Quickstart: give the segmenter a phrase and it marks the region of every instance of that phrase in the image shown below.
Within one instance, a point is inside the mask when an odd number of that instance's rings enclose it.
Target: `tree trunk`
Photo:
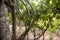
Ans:
[[[12,40],[16,40],[16,17],[15,8],[13,6],[12,11]]]
[[[11,36],[10,29],[8,23],[8,10],[6,6],[2,1],[2,0],[0,2],[0,40],[11,40]]]
[[[16,4],[16,0],[13,0],[14,5],[15,4],[12,8],[12,40],[16,40],[16,9],[15,8]]]

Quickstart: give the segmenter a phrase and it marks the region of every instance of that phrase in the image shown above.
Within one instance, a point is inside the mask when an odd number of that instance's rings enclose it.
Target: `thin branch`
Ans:
[[[37,37],[36,40],[38,40],[47,30],[51,24],[51,19],[50,17],[47,25],[46,24],[46,28],[42,33],[42,34]]]
[[[60,12],[55,9],[52,9],[51,5],[50,7],[49,4],[42,2],[41,3],[45,5],[50,9],[54,10],[56,13],[60,13]]]
[[[30,15],[30,13],[28,9],[27,4],[26,4],[21,0],[20,0],[26,8],[27,13]]]
[[[40,36],[35,39],[38,40],[46,31],[49,27],[47,27],[41,35],[38,35]]]
[[[36,40],[36,36],[35,27],[34,28],[34,32],[33,30],[34,34],[34,40]]]
[[[34,14],[34,11],[32,6],[29,2],[28,0],[25,0],[30,6]]]
[[[8,6],[12,8],[14,5],[14,3],[13,2],[9,0],[9,2],[5,0],[4,3]]]

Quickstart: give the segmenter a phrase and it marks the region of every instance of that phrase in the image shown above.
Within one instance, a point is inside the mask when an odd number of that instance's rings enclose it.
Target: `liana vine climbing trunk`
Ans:
[[[8,20],[8,10],[6,5],[5,5],[3,0],[0,0],[0,40],[11,40],[10,27],[9,29]]]

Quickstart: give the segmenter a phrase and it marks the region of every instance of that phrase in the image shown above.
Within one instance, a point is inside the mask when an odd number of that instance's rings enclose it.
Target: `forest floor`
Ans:
[[[60,40],[60,36],[58,35],[58,31],[56,31],[52,33],[51,33],[47,31],[48,32],[45,32],[44,36],[44,40]],[[17,27],[16,32],[16,38],[18,39],[23,32],[25,31],[25,27],[18,27],[17,25],[16,29]],[[29,31],[28,36],[28,40],[33,40],[34,39],[33,32]],[[40,33],[38,29],[36,29],[36,34],[39,35]],[[43,40],[43,36],[42,35],[39,39],[39,40]],[[13,28],[10,26],[10,30],[13,31],[11,29]],[[25,39],[26,40],[27,40],[27,35]]]

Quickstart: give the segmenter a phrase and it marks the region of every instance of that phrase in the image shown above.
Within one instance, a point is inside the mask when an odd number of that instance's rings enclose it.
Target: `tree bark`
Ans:
[[[1,2],[3,1],[1,0],[0,1],[0,40],[11,40],[11,36],[10,29],[8,23],[8,10],[5,4]]]
[[[16,9],[15,9],[16,4],[16,0],[11,1],[15,4],[13,7],[12,5],[12,40],[16,40]]]
[[[13,6],[12,11],[12,40],[16,40],[16,16],[14,8],[15,9]]]

